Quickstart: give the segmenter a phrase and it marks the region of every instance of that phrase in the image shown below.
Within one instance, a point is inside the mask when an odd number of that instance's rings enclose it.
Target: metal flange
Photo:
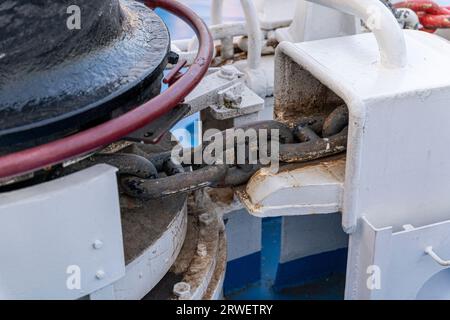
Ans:
[[[197,206],[191,199],[188,212],[188,229],[186,239],[182,249],[177,259],[169,272],[155,288],[144,298],[149,300],[160,299],[187,300],[213,300],[222,298],[222,288],[225,275],[227,258],[226,239],[223,223],[220,215],[205,208]]]

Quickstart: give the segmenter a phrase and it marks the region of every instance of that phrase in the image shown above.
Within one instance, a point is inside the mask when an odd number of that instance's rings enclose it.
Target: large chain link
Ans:
[[[176,194],[189,192],[206,187],[232,187],[244,184],[259,170],[265,166],[258,164],[229,165],[225,164],[183,166],[174,163],[170,151],[157,154],[145,153],[145,145],[137,145],[139,155],[146,159],[158,171],[158,177],[155,177],[153,169],[151,178],[145,178],[141,175],[131,174],[129,169],[120,174],[120,184],[124,192],[130,196],[148,199],[160,198]],[[279,160],[283,163],[297,163],[315,160],[346,151],[348,131],[348,111],[347,106],[343,105],[337,108],[327,117],[323,116],[303,117],[292,128],[278,121],[264,121],[241,127],[244,131],[251,128],[257,131],[262,129],[269,130],[276,129],[279,133]],[[189,150],[192,155],[205,150],[207,143],[199,148]],[[225,141],[225,131],[221,135]],[[239,147],[235,143],[234,148]]]

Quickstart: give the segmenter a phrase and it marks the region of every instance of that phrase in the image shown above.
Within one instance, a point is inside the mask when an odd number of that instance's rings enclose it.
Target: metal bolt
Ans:
[[[95,275],[98,280],[100,280],[104,279],[106,275],[105,271],[101,270],[99,270],[95,273],[97,274]]]
[[[102,248],[103,246],[103,242],[100,240],[95,240],[93,244],[94,249],[98,249],[97,250]]]
[[[176,53],[171,51],[168,56],[168,62],[169,64],[176,65],[178,63],[179,59],[179,55]]]
[[[403,229],[406,231],[413,231],[415,229],[413,225],[409,224],[405,224],[407,225],[403,225]]]
[[[200,243],[199,245],[198,243],[197,250],[197,255],[201,257],[206,257],[207,255],[207,246],[204,244]]]
[[[224,106],[228,108],[237,108],[242,104],[242,100],[243,100],[242,96],[238,96],[236,95],[232,92],[226,92],[223,97]]]
[[[233,80],[236,76],[236,69],[233,67],[228,66],[225,66],[221,67],[219,75],[221,78],[229,80]]]
[[[209,213],[204,213],[199,216],[199,221],[205,225],[207,226],[208,225],[212,222],[212,218]]]
[[[176,283],[173,288],[173,293],[181,300],[186,300],[190,298],[191,294],[191,287],[189,283],[183,282],[178,282],[180,283]]]

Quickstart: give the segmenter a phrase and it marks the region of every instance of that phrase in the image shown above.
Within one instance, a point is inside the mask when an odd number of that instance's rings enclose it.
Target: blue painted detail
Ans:
[[[261,252],[256,252],[256,253],[239,258],[231,261],[227,263],[226,276],[224,282],[224,294],[226,295],[233,291],[240,289],[250,284],[258,281],[261,277]]]
[[[232,300],[279,299],[272,289],[273,282],[276,274],[280,252],[281,218],[265,218],[262,222],[262,246],[260,266],[261,266],[261,279],[255,283],[248,282],[238,287],[224,291],[226,298]],[[228,268],[227,275],[232,272]],[[241,273],[244,270],[240,270]]]
[[[200,143],[196,140],[198,140],[196,126],[196,121],[199,121],[199,115],[197,114],[194,115],[189,117],[189,123],[186,127],[186,128],[191,134],[191,138],[190,145],[192,146],[196,146]]]
[[[285,263],[279,264],[273,289],[278,290],[289,287],[297,286],[309,283],[319,279],[325,278],[335,274],[345,274],[347,261],[348,248],[344,248],[333,251],[318,254],[306,257]]]
[[[345,277],[345,273],[341,274],[336,273],[329,277],[323,277],[307,284],[294,287],[290,286],[280,290],[274,290],[273,284],[275,282],[280,254],[281,230],[281,218],[265,218],[262,223],[263,235],[262,239],[261,280],[253,283],[248,283],[248,285],[240,290],[226,291],[226,298],[230,300],[312,300],[324,299],[328,300],[343,299],[344,295]],[[333,258],[332,254],[329,258]]]
[[[267,218],[263,219],[262,226],[262,279],[268,283],[273,283],[277,271],[281,248],[281,241],[282,217],[277,217],[275,218]]]

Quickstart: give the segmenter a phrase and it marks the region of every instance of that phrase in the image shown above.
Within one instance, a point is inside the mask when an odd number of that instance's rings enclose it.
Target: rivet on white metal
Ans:
[[[103,246],[103,242],[100,240],[95,240],[93,244],[93,248],[98,250],[102,248]]]
[[[98,270],[96,273],[95,277],[99,280],[101,280],[105,278],[106,274],[104,270]]]

